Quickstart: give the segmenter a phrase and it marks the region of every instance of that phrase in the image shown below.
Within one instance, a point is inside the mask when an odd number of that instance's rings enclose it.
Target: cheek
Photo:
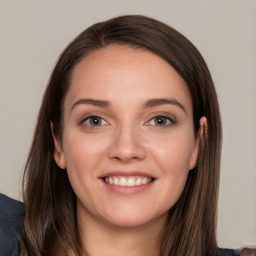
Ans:
[[[82,133],[76,133],[72,134],[67,132],[63,145],[63,148],[67,162],[74,164],[82,162],[88,163],[89,164],[95,158],[99,157],[102,153],[104,150],[104,144],[103,142],[96,139],[86,135]]]
[[[176,202],[180,196],[183,190],[186,183],[189,171],[189,164],[193,146],[194,138],[185,136],[183,138],[181,137],[176,138],[172,137],[172,139],[167,139],[164,141],[156,143],[154,147],[151,147],[151,154],[154,158],[154,163],[156,163],[160,171],[161,183],[161,192],[162,204],[166,205],[167,209],[171,208]]]
[[[105,150],[104,145],[106,144],[94,138],[91,138],[81,133],[77,134],[68,133],[68,137],[67,135],[64,142],[63,147],[67,165],[67,170],[69,177],[71,183],[82,183],[86,181],[86,177],[96,177],[97,173],[95,171],[100,163]]]
[[[189,164],[192,152],[193,151],[194,139],[192,136],[176,136],[178,137],[173,136],[172,138],[166,138],[163,140],[159,140],[151,144],[150,151],[155,160],[162,168],[164,170],[168,172],[168,170],[172,172],[178,172],[178,173],[183,171],[187,172],[189,169]]]
[[[104,146],[106,144],[94,138],[93,139],[81,133],[71,133],[71,132],[66,135],[63,147],[65,153],[67,166],[67,172],[70,183],[77,197],[82,201],[84,206],[94,212],[94,205],[98,205],[98,198],[100,198],[99,192],[95,191],[95,187],[98,181],[99,170],[102,170],[102,161],[105,150]]]

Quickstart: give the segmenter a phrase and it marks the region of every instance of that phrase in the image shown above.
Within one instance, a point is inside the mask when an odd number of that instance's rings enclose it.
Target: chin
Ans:
[[[119,213],[121,214],[115,213],[115,214],[108,217],[105,214],[104,218],[107,222],[114,226],[122,228],[129,228],[140,227],[146,225],[151,225],[156,222],[163,220],[165,221],[167,217],[167,213],[165,213],[154,215],[149,215],[148,213],[149,211],[145,213],[145,212],[142,211],[138,212],[137,211],[133,212],[130,211],[126,213]]]

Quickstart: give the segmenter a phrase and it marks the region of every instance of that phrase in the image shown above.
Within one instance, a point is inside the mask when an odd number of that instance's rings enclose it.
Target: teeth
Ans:
[[[147,184],[148,180],[147,177],[144,177],[142,180],[142,184]]]
[[[135,186],[136,183],[134,178],[129,178],[126,183],[127,186]]]
[[[139,177],[136,181],[136,185],[141,185],[142,184],[141,180],[142,181],[141,177]]]
[[[119,185],[124,186],[126,186],[126,179],[125,178],[121,178],[119,182]]]
[[[144,177],[133,177],[115,176],[111,176],[109,177],[105,177],[104,180],[107,183],[112,185],[127,186],[135,186],[144,185],[151,182],[152,180],[152,178]]]
[[[119,181],[117,177],[114,177],[114,185],[119,185]]]

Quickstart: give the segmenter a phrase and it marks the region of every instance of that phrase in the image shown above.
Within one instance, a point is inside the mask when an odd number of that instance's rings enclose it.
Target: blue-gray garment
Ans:
[[[23,203],[9,198],[1,193],[0,196],[0,256],[19,256],[20,252],[19,243],[19,236],[21,229],[21,220],[24,213],[24,208]],[[218,256],[236,256],[235,250],[229,249],[219,249]]]
[[[20,202],[9,198],[6,196],[2,194],[0,194],[0,256],[19,256],[19,251],[20,251],[18,238],[20,233],[21,227],[21,219],[24,212],[24,208],[23,203]]]
[[[218,256],[236,256],[237,255],[236,250],[230,249],[219,249]]]

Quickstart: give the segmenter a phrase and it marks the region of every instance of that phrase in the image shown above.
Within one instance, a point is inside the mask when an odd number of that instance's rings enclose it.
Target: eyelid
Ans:
[[[164,125],[161,127],[167,127],[171,125],[177,124],[177,121],[175,117],[169,113],[154,113],[154,115],[151,115],[151,116],[147,122],[146,121],[146,125],[150,125],[150,122],[157,118],[158,117],[166,118],[167,119],[170,121],[170,124],[166,125]],[[161,125],[159,125],[160,128]],[[153,125],[156,126],[158,125]]]
[[[79,118],[78,125],[81,126],[83,125],[88,127],[91,128],[95,129],[103,126],[109,124],[108,120],[107,122],[106,119],[99,114],[97,113],[89,113],[87,114],[80,119]],[[84,125],[86,121],[90,119],[91,118],[98,118],[104,121],[105,123],[102,125],[96,126],[98,125],[94,126],[88,124]]]
[[[107,124],[106,120],[101,117],[97,116],[90,116],[88,117],[84,120],[85,122],[91,119],[95,118],[96,119],[100,119],[102,123],[103,121],[106,125]],[[98,125],[101,126],[105,124],[100,124],[102,125]]]

